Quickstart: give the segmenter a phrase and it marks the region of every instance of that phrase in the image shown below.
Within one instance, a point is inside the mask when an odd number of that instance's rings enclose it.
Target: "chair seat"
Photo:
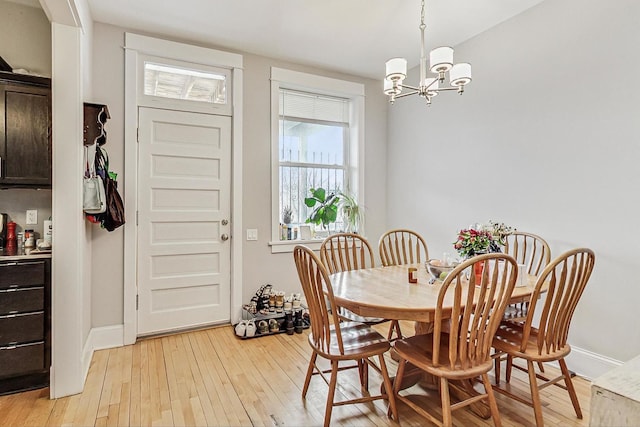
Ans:
[[[449,353],[449,333],[441,333],[441,337],[438,366],[434,366],[432,358],[433,340],[433,334],[419,335],[395,341],[394,346],[395,350],[401,358],[407,360],[417,367],[431,374],[449,379],[463,379],[476,377],[491,370],[492,366],[492,360],[488,353],[486,360],[478,364],[463,367],[458,361],[452,369],[448,360]]]
[[[568,343],[562,348],[538,354],[538,330],[532,327],[530,330],[530,334],[524,351],[520,351],[523,340],[524,325],[510,321],[503,321],[498,328],[493,341],[493,347],[498,351],[505,352],[514,356],[540,362],[556,360],[565,356],[570,353],[571,348]]]
[[[339,310],[338,315],[343,319],[347,321],[362,323],[369,325],[374,325],[386,322],[388,319],[373,317],[366,317],[360,316],[347,309],[341,307]]]
[[[326,358],[336,360],[348,360],[359,359],[381,354],[390,349],[390,345],[386,338],[366,324],[355,322],[341,322],[340,327],[343,343],[344,353],[340,354],[336,332],[333,325],[330,326],[330,335],[329,339],[330,345],[328,351],[315,345],[313,335],[309,333],[309,343],[319,354]]]

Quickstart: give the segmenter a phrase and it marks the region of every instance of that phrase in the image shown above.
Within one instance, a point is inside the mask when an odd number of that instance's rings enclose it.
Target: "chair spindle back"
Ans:
[[[548,243],[541,237],[531,233],[515,231],[507,237],[503,252],[513,256],[519,264],[526,264],[526,269],[528,274],[538,276],[541,271],[550,263],[550,249]]]
[[[340,329],[340,323],[337,313],[328,307],[336,307],[332,286],[326,270],[319,258],[308,247],[298,244],[294,249],[293,254],[298,274],[309,310],[312,338],[316,347],[328,352],[331,345],[330,316],[335,327],[340,353],[345,354]]]
[[[537,280],[534,292],[531,296],[529,310],[525,321],[522,342],[525,346],[529,337],[533,326],[536,304],[542,304],[540,317],[535,326],[538,330],[537,343],[539,355],[562,351],[567,344],[568,333],[572,317],[592,272],[595,261],[595,255],[592,250],[585,248],[578,248],[564,253],[552,261],[543,271]],[[543,293],[545,284],[548,289]],[[542,295],[544,302],[539,299]]]
[[[320,250],[320,254],[322,262],[330,274],[339,272],[355,270],[374,267],[375,264],[373,252],[369,243],[364,237],[354,233],[337,233],[326,238],[321,245]]]
[[[428,249],[425,241],[422,236],[412,230],[404,229],[389,230],[381,236],[378,244],[381,260],[383,266],[402,265],[420,263],[429,259],[428,254]]]
[[[474,257],[457,266],[446,278],[439,292],[435,314],[432,362],[435,366],[441,365],[440,346],[443,335],[442,320],[449,318],[450,322],[448,329],[449,347],[448,364],[452,370],[456,367],[467,369],[487,362],[490,358],[493,338],[511,297],[517,276],[517,264],[514,258],[506,254],[491,253]],[[476,283],[474,271],[478,263],[483,267],[480,283]],[[442,312],[444,306],[452,307],[450,314]],[[469,279],[465,279],[469,269]]]

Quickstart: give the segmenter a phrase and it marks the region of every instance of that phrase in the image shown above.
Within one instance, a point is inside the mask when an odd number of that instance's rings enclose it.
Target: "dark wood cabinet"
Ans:
[[[51,326],[50,259],[35,259],[20,261],[0,261],[0,394],[9,393],[48,386],[49,380],[51,345],[50,346]]]
[[[0,186],[51,187],[51,90],[50,79],[46,78],[0,72]]]

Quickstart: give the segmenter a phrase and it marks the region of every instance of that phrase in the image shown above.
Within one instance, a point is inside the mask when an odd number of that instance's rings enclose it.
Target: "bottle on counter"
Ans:
[[[11,254],[16,252],[17,248],[16,227],[16,223],[12,221],[7,224],[7,240],[5,248],[7,253]]]
[[[33,248],[35,245],[35,234],[33,229],[26,229],[28,230],[24,230],[24,239],[25,239],[24,243],[24,247],[27,248]]]
[[[52,219],[50,216],[49,219],[44,221],[44,239],[50,244],[52,244]]]

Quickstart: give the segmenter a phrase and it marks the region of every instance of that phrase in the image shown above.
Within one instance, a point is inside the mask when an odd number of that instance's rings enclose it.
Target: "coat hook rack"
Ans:
[[[100,146],[105,145],[107,136],[104,126],[110,117],[109,111],[107,105],[103,104],[89,103],[84,102],[84,116],[83,139],[83,146],[90,146],[97,143]]]

